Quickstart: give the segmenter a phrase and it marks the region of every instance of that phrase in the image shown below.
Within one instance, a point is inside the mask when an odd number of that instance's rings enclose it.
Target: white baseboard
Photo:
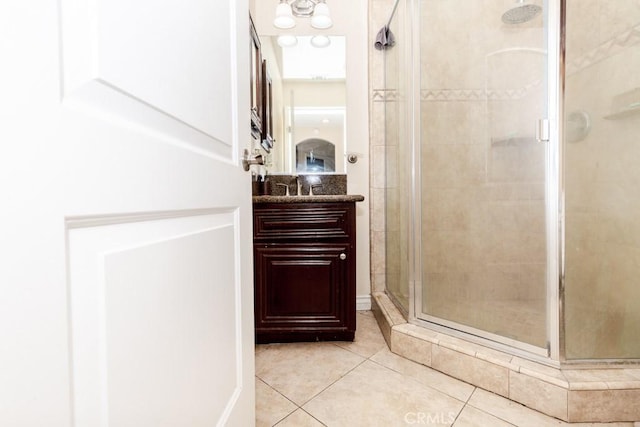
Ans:
[[[360,296],[356,296],[356,310],[361,311],[366,311],[371,310],[372,303],[371,300],[371,295],[358,295]]]

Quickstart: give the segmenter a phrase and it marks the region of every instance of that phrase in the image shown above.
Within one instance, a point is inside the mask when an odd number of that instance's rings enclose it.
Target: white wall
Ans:
[[[288,30],[278,30],[272,24],[278,0],[254,0],[251,12],[259,35],[278,35],[283,34],[306,35],[321,34],[346,36],[346,68],[347,82],[346,86],[347,132],[347,151],[358,154],[358,163],[347,165],[348,189],[349,194],[361,194],[365,196],[365,201],[357,204],[357,251],[358,255],[357,272],[357,294],[360,301],[366,301],[366,297],[370,295],[370,259],[369,222],[369,169],[368,154],[369,150],[368,103],[368,0],[327,0],[334,24],[332,28],[325,30],[318,30],[311,27],[308,19],[300,18],[295,28]]]

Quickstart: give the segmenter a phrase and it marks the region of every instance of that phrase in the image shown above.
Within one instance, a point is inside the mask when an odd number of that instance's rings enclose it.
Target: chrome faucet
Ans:
[[[276,183],[276,186],[281,186],[285,187],[285,196],[290,196],[289,186],[288,184],[280,183]]]
[[[302,195],[302,183],[299,176],[298,175],[294,175],[294,178],[296,186],[296,194],[294,194],[299,196]]]
[[[309,194],[310,196],[314,195],[313,190],[315,188],[323,188],[323,185],[321,184],[311,184],[309,190]]]

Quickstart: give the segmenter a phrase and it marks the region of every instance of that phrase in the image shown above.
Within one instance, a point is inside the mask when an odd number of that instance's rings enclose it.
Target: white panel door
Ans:
[[[254,424],[253,295],[250,178],[240,165],[240,153],[249,143],[249,63],[248,2],[244,0],[35,0],[0,4],[0,195],[0,426],[94,427],[249,426]]]

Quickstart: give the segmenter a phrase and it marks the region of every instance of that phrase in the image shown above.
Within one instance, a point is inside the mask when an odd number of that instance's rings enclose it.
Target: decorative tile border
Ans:
[[[488,91],[483,89],[436,89],[421,90],[421,101],[461,101],[459,100],[473,101],[486,100],[488,97]]]
[[[568,61],[567,66],[567,74],[573,74],[579,71],[618,53],[624,49],[630,47],[640,44],[640,25],[637,25],[605,42],[597,47],[575,59]]]
[[[500,90],[488,89],[447,89],[425,90],[421,90],[421,101],[426,102],[449,101],[473,101],[496,100],[516,100],[524,98],[530,92],[541,85],[542,80],[538,79],[521,88],[515,89],[504,89]]]
[[[430,89],[420,90],[421,102],[473,101],[498,100],[516,100],[524,98],[530,91],[540,86],[543,80],[539,79],[521,88],[513,89],[480,89],[476,88],[460,89]],[[570,60],[567,64],[567,75],[573,74],[608,58],[627,48],[640,44],[640,24],[616,36],[577,58]],[[398,91],[394,89],[372,89],[372,102],[398,102],[401,98]]]
[[[394,89],[372,89],[372,98],[373,102],[397,102],[399,99],[399,94],[398,90]]]
[[[513,100],[518,100],[523,98],[533,90],[541,85],[542,80],[538,79],[521,88],[517,89],[490,90],[486,89],[433,89],[421,90],[420,94],[421,98],[421,102],[437,102],[460,101]],[[372,98],[373,102],[399,102],[401,98],[397,90],[374,89],[372,92]]]

